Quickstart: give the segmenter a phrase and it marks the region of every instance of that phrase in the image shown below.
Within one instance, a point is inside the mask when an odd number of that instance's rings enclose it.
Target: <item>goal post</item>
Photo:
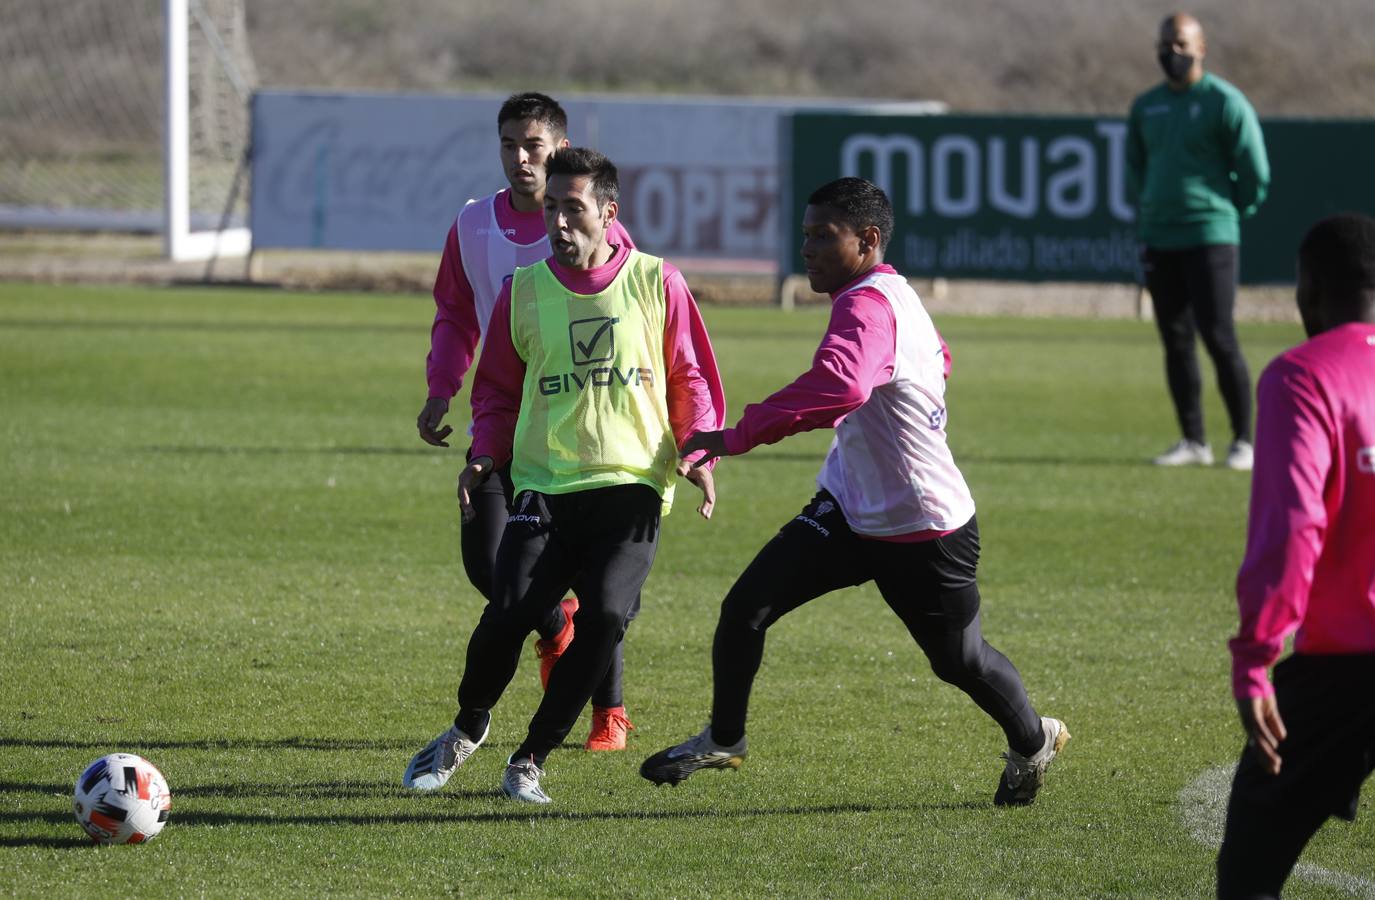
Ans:
[[[220,256],[243,256],[251,250],[251,231],[245,227],[193,231],[191,227],[190,206],[190,110],[189,23],[191,4],[199,0],[164,0],[165,39],[164,44],[164,144],[163,148],[164,182],[163,233],[165,255],[175,261],[202,260]],[[206,36],[212,44],[219,43],[212,24]],[[213,48],[219,53],[221,46]]]
[[[5,24],[0,31],[0,224],[0,228],[40,231],[103,231],[161,233],[164,254],[178,260],[240,255],[249,251],[247,169],[250,95],[256,81],[243,0],[5,0]]]

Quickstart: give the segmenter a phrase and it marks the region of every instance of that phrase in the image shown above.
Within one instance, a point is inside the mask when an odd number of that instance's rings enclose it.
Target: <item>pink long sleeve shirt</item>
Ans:
[[[944,389],[951,365],[949,350],[913,291],[892,267],[882,263],[833,294],[831,318],[808,371],[760,403],[748,405],[738,423],[723,434],[726,450],[734,456],[794,434],[819,428],[837,428],[837,435],[817,482],[836,497],[852,530],[864,537],[898,541],[931,539],[961,526],[973,515],[974,503],[946,444]]]
[[[459,392],[484,334],[494,297],[499,293],[502,280],[511,274],[515,265],[529,265],[548,257],[551,251],[542,211],[524,212],[512,207],[509,188],[482,200],[469,202],[448,231],[433,291],[436,313],[431,332],[431,349],[425,364],[429,397],[451,398]],[[607,237],[610,244],[634,248],[635,244],[618,220],[614,221]],[[467,218],[476,212],[486,212],[477,205],[490,206],[490,225],[485,219],[472,224]],[[479,285],[474,286],[465,262],[465,254],[477,264]],[[505,259],[511,267],[502,272],[487,264],[489,258]],[[494,253],[488,251],[491,244],[499,245]]]
[[[1278,356],[1265,370],[1258,384],[1258,419],[1246,551],[1236,582],[1240,631],[1231,641],[1233,694],[1240,699],[1272,694],[1268,668],[1279,658],[1285,637],[1296,630],[1294,650],[1304,654],[1375,654],[1375,324],[1349,323],[1325,332]]]
[[[678,448],[696,431],[720,429],[724,423],[725,407],[724,392],[714,354],[701,314],[680,271],[666,260],[663,265],[665,298],[664,357],[667,374],[665,384],[670,425]],[[526,367],[514,348],[509,326],[490,328],[473,382],[473,457],[488,455],[499,468],[510,460]],[[629,247],[619,246],[605,264],[586,271],[566,268],[551,257],[547,262],[558,281],[573,294],[593,295],[605,290],[620,272],[629,257]],[[509,279],[498,296],[491,322],[510,322],[511,291]]]

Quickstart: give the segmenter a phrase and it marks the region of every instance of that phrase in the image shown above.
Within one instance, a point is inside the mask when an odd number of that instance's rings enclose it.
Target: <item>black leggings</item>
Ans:
[[[496,471],[481,484],[470,497],[476,514],[472,522],[461,523],[461,548],[463,565],[470,582],[490,603],[492,599],[493,572],[507,518],[510,512],[513,491],[509,465]],[[623,705],[623,689],[624,653],[622,643],[618,642],[606,675],[598,684],[592,700],[595,707],[614,708]],[[535,631],[545,640],[555,637],[563,627],[565,617],[557,604],[536,624]],[[639,612],[638,596],[630,619]]]
[[[1167,381],[1183,437],[1195,442],[1206,442],[1200,396],[1201,382],[1195,347],[1195,332],[1200,337],[1213,362],[1219,389],[1227,409],[1234,438],[1250,441],[1252,428],[1252,402],[1249,372],[1234,329],[1234,312],[1238,267],[1237,245],[1207,245],[1191,248],[1168,250],[1147,248],[1144,257],[1145,280],[1152,298],[1156,323],[1164,346]]]
[[[744,735],[750,689],[762,659],[766,629],[787,613],[824,594],[871,580],[923,650],[937,677],[962,689],[1003,728],[1012,749],[1029,756],[1044,745],[1044,733],[1015,666],[982,638],[979,615],[980,596],[974,579],[980,547],[975,519],[948,536],[916,543],[896,543],[860,538],[852,532],[833,497],[823,490],[761,550],[732,588],[723,603],[712,650],[714,688],[711,720],[713,739],[731,745]]]
[[[1258,751],[1248,744],[1242,753],[1230,794],[1223,842],[1217,860],[1219,898],[1277,897],[1307,843],[1331,816],[1354,821],[1362,785],[1375,769],[1375,707],[1368,700],[1375,688],[1375,653],[1327,656],[1294,654],[1274,668],[1275,698],[1288,735],[1278,748],[1282,761],[1280,774],[1272,776],[1264,768]]]
[[[577,636],[552,671],[547,689],[515,757],[533,756],[538,764],[565,739],[609,665],[635,607],[657,551],[661,499],[654,489],[634,483],[553,496],[526,491],[517,498],[496,559],[495,576],[496,595],[485,609],[469,641],[465,668],[458,695],[460,710],[456,723],[469,734],[481,733],[482,724],[516,672],[523,640],[572,587],[581,600],[575,618]]]

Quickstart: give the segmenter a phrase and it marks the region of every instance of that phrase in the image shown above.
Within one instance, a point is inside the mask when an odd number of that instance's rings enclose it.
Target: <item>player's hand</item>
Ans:
[[[726,450],[723,431],[699,431],[690,436],[683,446],[679,456],[681,460],[699,451],[705,451],[701,457],[690,464],[692,469],[697,469],[718,458],[730,455]],[[680,474],[686,475],[685,467],[689,464],[684,462],[679,465]]]
[[[475,511],[471,502],[471,494],[489,475],[493,466],[493,458],[486,456],[480,456],[471,460],[458,476],[457,494],[460,505],[461,517],[464,523],[471,522],[475,516]]]
[[[1271,694],[1263,697],[1243,698],[1236,700],[1243,727],[1248,736],[1248,743],[1255,747],[1260,754],[1264,765],[1271,775],[1276,775],[1280,772],[1282,760],[1278,752],[1278,746],[1287,736],[1287,731],[1279,713],[1275,695]]]
[[[420,437],[426,442],[435,446],[446,447],[450,446],[444,439],[452,433],[452,427],[445,425],[442,429],[438,428],[449,409],[449,401],[441,397],[432,397],[427,399],[424,407],[417,418],[417,426]]]
[[[701,490],[703,495],[703,500],[697,510],[704,519],[710,519],[713,511],[716,498],[713,475],[711,469],[692,467],[684,461],[679,463],[679,473]]]

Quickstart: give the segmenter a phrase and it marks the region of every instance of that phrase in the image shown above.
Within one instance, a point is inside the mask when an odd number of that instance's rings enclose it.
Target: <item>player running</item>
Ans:
[[[472,362],[503,283],[518,266],[532,265],[548,257],[551,250],[543,219],[547,161],[553,153],[568,146],[566,113],[555,100],[538,92],[512,94],[497,112],[501,162],[509,187],[482,199],[469,201],[449,229],[433,293],[437,310],[431,334],[431,349],[426,363],[429,396],[416,422],[421,439],[433,445],[447,447],[451,426],[439,427]],[[509,472],[505,467],[482,485],[473,498],[474,516],[461,525],[461,552],[465,571],[470,581],[490,603],[492,570],[513,494]],[[608,671],[593,697],[593,725],[584,747],[589,750],[624,750],[627,730],[633,728],[626,715],[623,699],[623,648],[618,642]],[[536,626],[541,681],[546,684],[552,667],[572,639],[577,599],[569,596]],[[635,247],[620,221],[614,221],[607,239],[612,245]]]
[[[1029,805],[1042,785],[1048,767],[1070,738],[1063,722],[1036,714],[1014,666],[982,638],[975,573],[980,549],[973,500],[946,444],[944,391],[951,361],[944,343],[908,282],[882,259],[895,219],[884,191],[860,178],[841,178],[814,191],[804,212],[802,254],[812,289],[832,296],[831,320],[809,371],[762,402],[748,406],[734,429],[697,433],[683,446],[684,455],[706,450],[698,462],[741,453],[800,432],[833,426],[837,433],[818,477],[819,493],[757,555],[724,599],[712,649],[714,689],[710,722],[701,733],[644,761],[640,774],[656,783],[677,784],[702,768],[738,768],[746,755],[745,725],[749,693],[762,659],[766,630],[785,614],[826,593],[872,580],[927,656],[938,677],[961,688],[1005,730],[1009,743],[1005,769],[994,797],[995,805]]]
[[[523,802],[550,803],[540,784],[547,755],[563,741],[606,670],[654,559],[661,516],[671,502],[680,445],[692,433],[722,426],[725,402],[709,337],[681,273],[663,260],[608,241],[618,209],[619,180],[614,164],[595,151],[568,147],[549,160],[544,218],[554,254],[543,262],[518,270],[498,296],[473,388],[474,436],[471,461],[459,476],[459,496],[465,518],[475,516],[474,493],[491,472],[508,463],[516,497],[493,568],[492,597],[470,638],[454,726],[415,756],[405,780],[439,788],[485,739],[493,709],[515,672],[522,640],[572,586],[581,600],[577,636],[550,674],[547,689],[525,739],[508,761],[502,792]],[[700,514],[709,518],[716,495],[708,468],[683,469],[704,493]]]
[[[1241,627],[1231,642],[1233,692],[1248,739],[1235,774],[1217,867],[1219,897],[1277,897],[1305,845],[1330,816],[1355,819],[1361,786],[1375,768],[1375,576],[1375,219],[1343,214],[1322,220],[1309,231],[1299,250],[1297,302],[1309,340],[1275,358],[1258,383],[1258,426],[1245,557],[1235,582]],[[1281,655],[1286,637],[1296,632],[1292,655],[1275,667],[1273,686],[1267,671]]]

